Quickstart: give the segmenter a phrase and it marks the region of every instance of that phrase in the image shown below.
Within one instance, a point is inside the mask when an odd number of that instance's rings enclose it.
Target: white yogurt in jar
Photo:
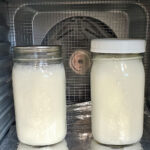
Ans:
[[[53,64],[42,66],[23,65],[19,64],[15,64],[13,70],[13,86],[15,105],[16,120],[18,137],[21,142],[26,143],[30,145],[47,145],[56,143],[60,141],[65,137],[66,133],[66,107],[65,84],[65,72],[63,64]]]
[[[141,139],[143,132],[143,125],[144,95],[145,77],[144,68],[142,62],[142,58],[138,55],[123,55],[125,54],[120,55],[114,54],[115,55],[109,54],[105,55],[101,54],[94,54],[96,55],[93,61],[93,64],[91,72],[91,87],[92,109],[92,132],[95,139],[96,140],[101,143],[113,145],[123,145],[135,143]],[[107,46],[103,45],[105,50],[110,46],[114,47],[113,46],[113,40],[110,45],[109,41]],[[130,48],[129,44],[127,43],[127,49]],[[115,42],[116,50],[118,48]],[[124,44],[118,45],[120,46]],[[121,52],[121,46],[120,49]],[[114,48],[115,53],[116,52]]]

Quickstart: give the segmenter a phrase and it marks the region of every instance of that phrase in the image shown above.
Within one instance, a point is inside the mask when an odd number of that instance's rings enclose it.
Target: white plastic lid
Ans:
[[[120,54],[119,53],[123,54],[128,53],[144,53],[146,48],[146,42],[145,40],[135,39],[95,39],[91,41],[91,52],[98,53],[116,53]]]

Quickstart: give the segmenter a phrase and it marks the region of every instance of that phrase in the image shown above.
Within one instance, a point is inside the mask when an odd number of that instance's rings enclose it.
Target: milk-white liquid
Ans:
[[[109,145],[105,146],[107,145],[102,145],[98,143],[93,140],[92,141],[91,146],[91,150],[143,150],[143,149],[140,143],[132,144],[134,145],[122,146],[107,146]]]
[[[91,86],[92,106],[93,104],[92,113],[92,132],[94,137],[98,142],[106,144],[119,145],[130,144],[139,141],[142,135],[143,131],[143,116],[144,94],[144,70],[141,59],[135,59],[133,60],[129,58],[125,58],[103,59],[102,58],[94,61],[91,73]]]
[[[17,131],[18,137],[21,142],[31,145],[47,145],[56,143],[61,141],[65,137],[66,133],[66,107],[65,84],[65,73],[64,68],[62,64],[53,64],[46,66],[38,66],[36,67],[27,65],[23,65],[15,64],[13,70],[13,86],[15,106],[16,119]]]
[[[19,143],[17,150],[68,150],[67,144],[65,140],[61,142],[51,146],[39,147],[33,147],[28,145],[22,144],[24,143]]]

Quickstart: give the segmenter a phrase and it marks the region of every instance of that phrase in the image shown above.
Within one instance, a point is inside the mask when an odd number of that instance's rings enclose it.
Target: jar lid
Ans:
[[[113,53],[120,54],[118,53],[122,54],[135,53],[144,53],[146,48],[146,42],[145,40],[137,39],[95,39],[91,41],[91,52],[98,53]]]

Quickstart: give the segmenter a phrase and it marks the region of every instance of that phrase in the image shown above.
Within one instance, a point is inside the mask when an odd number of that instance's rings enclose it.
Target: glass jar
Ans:
[[[66,98],[65,83],[66,81],[65,76],[65,72],[60,51],[60,47],[56,46],[51,46],[45,47],[14,47],[14,62],[12,80],[13,78],[13,88],[15,107],[17,133],[19,140],[23,143],[30,145],[40,146],[54,144],[59,142],[65,138],[66,132]]]
[[[146,45],[144,40],[130,40],[108,39],[98,39],[92,41],[91,46],[91,50],[93,53],[93,63],[91,73],[91,88],[92,110],[92,132],[95,139],[99,142],[104,144],[117,145],[123,145],[135,143],[141,139],[143,131],[143,120],[144,100],[144,96],[145,76],[144,69],[142,61],[142,54],[145,50],[145,45]]]

